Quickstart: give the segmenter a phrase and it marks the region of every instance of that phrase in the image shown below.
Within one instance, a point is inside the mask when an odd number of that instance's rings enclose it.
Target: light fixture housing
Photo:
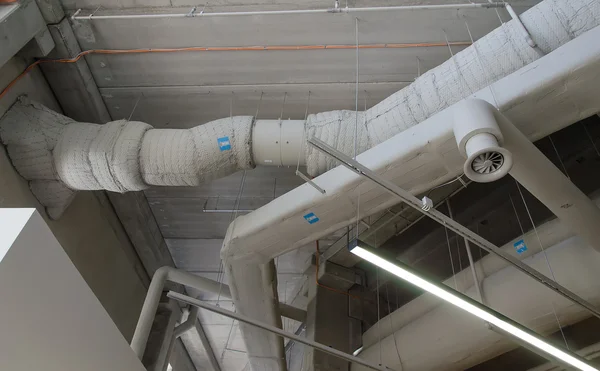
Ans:
[[[577,369],[585,371],[599,371],[594,367],[588,364],[586,360],[568,351],[549,343],[539,335],[498,312],[445,285],[426,278],[416,270],[401,262],[392,262],[376,254],[374,248],[359,240],[355,239],[348,246],[350,252],[400,278],[475,316],[480,318],[500,330],[500,332],[508,334],[537,350],[542,355],[548,356],[552,361],[557,360]]]

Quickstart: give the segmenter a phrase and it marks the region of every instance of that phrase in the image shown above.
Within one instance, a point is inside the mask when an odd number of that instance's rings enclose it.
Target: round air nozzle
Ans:
[[[504,157],[502,153],[494,151],[488,151],[490,152],[485,152],[479,155],[471,161],[471,166],[472,170],[480,174],[489,174],[493,173],[497,171],[503,166],[504,162]]]
[[[490,182],[500,179],[508,173],[512,166],[512,154],[507,150],[499,146],[497,140],[493,135],[486,133],[481,133],[470,138],[466,144],[466,152],[468,157],[464,165],[464,171],[468,178],[474,181],[483,183]]]

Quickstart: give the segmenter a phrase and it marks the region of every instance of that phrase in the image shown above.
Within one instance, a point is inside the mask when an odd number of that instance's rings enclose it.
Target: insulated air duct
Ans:
[[[190,129],[154,129],[143,122],[115,121],[102,126],[76,122],[33,104],[18,104],[6,113],[0,123],[0,134],[17,169],[25,179],[30,180],[32,190],[53,218],[59,217],[76,190],[106,190],[118,192],[137,191],[152,185],[177,186],[191,186],[259,165],[297,165],[299,155],[301,164],[306,164],[309,174],[316,176],[334,167],[335,162],[315,149],[303,145],[307,136],[314,136],[348,155],[353,154],[355,125],[358,121],[357,153],[361,153],[483,88],[493,82],[523,67],[597,25],[600,18],[600,5],[597,0],[546,0],[523,14],[520,19],[537,46],[532,48],[523,34],[523,26],[513,20],[480,39],[445,63],[425,73],[412,84],[394,94],[365,112],[334,111],[310,115],[306,121],[256,120],[249,116],[224,118]],[[465,171],[475,177],[490,179],[501,176],[509,163],[503,152],[480,152]],[[481,136],[477,140],[480,145],[492,138]]]
[[[531,48],[517,21],[507,22],[443,64],[425,73],[412,84],[364,112],[334,111],[309,116],[306,122],[296,121],[303,128],[294,132],[316,137],[347,154],[353,154],[355,124],[358,120],[357,153],[367,151],[358,159],[375,171],[381,172],[414,193],[449,180],[462,171],[464,160],[460,158],[445,109],[468,96],[475,95],[495,104],[532,141],[598,111],[598,37],[590,36],[542,61],[537,60],[600,24],[600,2],[596,0],[545,0],[519,17],[538,47]],[[175,130],[163,138],[139,122],[130,132],[128,125],[113,124],[117,129],[105,130],[74,122],[55,114],[51,117],[41,107],[21,110],[7,112],[0,125],[0,134],[18,171],[29,181],[35,194],[56,218],[74,192],[60,176],[64,161],[79,176],[66,182],[87,187],[119,187],[159,185],[193,185],[240,169],[253,167],[259,158],[290,165],[283,158],[296,158],[299,148],[295,147],[294,156],[285,156],[289,147],[275,139],[273,155],[257,155],[255,140],[261,121],[246,117],[225,119],[204,129]],[[229,228],[222,254],[236,308],[239,312],[264,322],[276,324],[280,321],[273,258],[345,226],[356,219],[355,196],[361,195],[361,216],[369,215],[394,204],[395,200],[342,169],[335,169],[313,180],[328,191],[325,197],[306,184],[248,215],[239,217]],[[286,370],[282,340],[252,328],[241,326],[251,365],[254,371]],[[335,162],[316,150],[303,146],[305,161],[310,175],[318,175],[336,166]],[[131,157],[135,150],[118,149],[119,157],[113,153],[118,142],[138,149],[140,156],[151,156],[131,165],[139,174],[118,170],[124,165],[120,159],[135,162]],[[497,148],[488,136],[476,150],[464,150],[472,155],[482,148]],[[483,165],[493,170],[503,169],[496,160],[487,163],[484,156]],[[320,217],[319,223],[307,223],[304,216],[311,212]],[[63,136],[64,125],[82,127],[69,129],[68,141]],[[276,127],[269,137],[282,138]],[[520,69],[520,75],[499,80]],[[496,80],[493,88],[483,89]],[[531,69],[522,67],[536,63]],[[147,129],[139,140],[140,132]]]
[[[323,196],[308,184],[297,188],[248,215],[238,217],[229,228],[222,253],[237,309],[250,316],[269,323],[277,323],[279,316],[273,296],[277,283],[267,278],[274,275],[271,259],[315,240],[397,203],[397,199],[385,191],[344,167],[338,167],[314,179],[314,183],[328,192]],[[600,111],[600,45],[596,41],[600,34],[600,28],[595,28],[545,57],[481,90],[472,96],[494,104],[531,142]],[[432,187],[452,179],[463,171],[465,161],[457,147],[453,129],[453,111],[447,109],[408,129],[358,156],[357,160],[366,167],[414,194],[425,192]],[[242,326],[242,333],[246,341],[251,364],[255,370],[285,370],[283,348],[278,338]],[[562,208],[567,213],[560,216],[571,226],[577,223],[567,219],[577,215],[577,207]],[[512,171],[524,180],[526,167],[513,165]],[[596,298],[589,291],[577,292],[594,303]],[[315,215],[320,221],[311,224],[305,219],[305,215]],[[421,361],[427,360],[430,354],[425,347],[419,355]],[[448,345],[444,354],[446,359],[457,350]],[[479,349],[478,356],[494,356]],[[356,211],[356,200],[360,200],[360,216]],[[594,221],[592,233],[596,233],[598,221]],[[437,331],[424,327],[423,331]],[[531,188],[536,196],[537,189]],[[597,237],[594,244],[598,248]]]

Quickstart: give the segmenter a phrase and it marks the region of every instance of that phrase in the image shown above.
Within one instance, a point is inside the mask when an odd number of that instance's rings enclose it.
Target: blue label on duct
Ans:
[[[219,138],[217,140],[219,147],[221,151],[231,150],[231,144],[228,136],[225,137]]]
[[[521,254],[527,250],[526,243],[525,245],[524,240],[520,240],[514,243],[514,247],[517,253],[520,254]]]
[[[310,224],[312,224],[316,223],[320,220],[314,213],[311,213],[304,215],[304,219]]]

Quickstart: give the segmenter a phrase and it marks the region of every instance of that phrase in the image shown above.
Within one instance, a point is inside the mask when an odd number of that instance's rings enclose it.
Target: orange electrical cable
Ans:
[[[0,99],[2,99],[14,85],[34,68],[38,65],[44,63],[74,63],[80,60],[84,56],[92,54],[132,54],[155,53],[197,52],[212,52],[243,51],[289,51],[312,50],[326,50],[365,49],[399,49],[410,48],[433,47],[458,46],[469,46],[472,42],[439,42],[433,43],[372,44],[354,45],[327,45],[265,46],[229,47],[198,47],[147,49],[125,49],[121,50],[101,49],[96,49],[84,51],[73,58],[67,59],[44,59],[38,60],[30,65],[5,88],[0,92]],[[1,3],[8,0],[0,0]]]
[[[361,298],[357,296],[348,293],[322,284],[318,282],[319,268],[319,259],[320,251],[319,246],[319,242],[317,239],[316,244],[316,270],[315,281],[318,286],[334,292],[338,293],[360,300]]]

